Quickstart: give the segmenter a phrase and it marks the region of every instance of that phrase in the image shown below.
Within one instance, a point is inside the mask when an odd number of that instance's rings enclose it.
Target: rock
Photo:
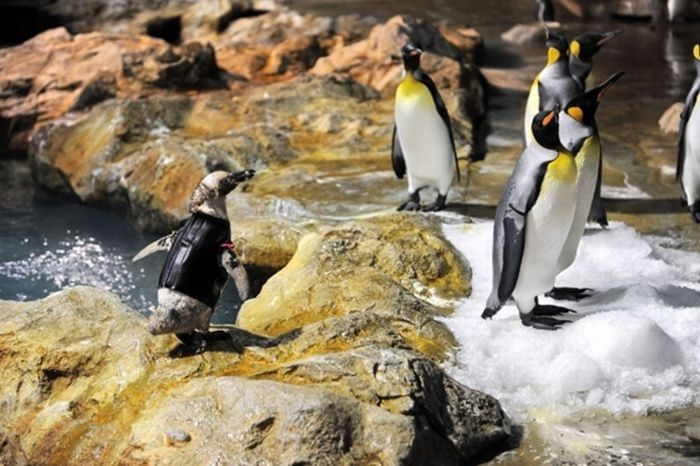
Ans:
[[[13,134],[5,147],[0,147],[0,151],[25,149],[28,137],[44,123],[62,116],[69,111],[84,110],[110,97],[152,92],[152,88],[188,88],[211,85],[219,78],[213,48],[196,43],[186,44],[180,48],[170,46],[162,41],[145,37],[114,36],[97,33],[70,35],[63,27],[43,33],[20,46],[0,50],[0,67],[3,71],[0,81],[0,120],[20,123],[17,128],[11,124]]]
[[[0,301],[0,373],[4,381],[0,388],[2,434],[0,454],[4,464],[152,463],[211,463],[244,464],[263,458],[283,465],[306,461],[312,464],[362,463],[370,459],[377,464],[461,464],[499,445],[509,437],[509,421],[493,398],[459,385],[406,341],[391,323],[391,314],[369,311],[322,320],[275,339],[266,339],[232,328],[229,335],[247,348],[241,353],[232,351],[225,341],[213,342],[210,352],[179,358],[168,350],[177,341],[171,337],[153,337],[146,331],[146,319],[120,303],[112,293],[79,286],[31,303]],[[394,314],[395,321],[403,320],[400,314]]]
[[[519,45],[531,44],[537,42],[545,42],[545,25],[539,23],[531,23],[529,24],[518,24],[501,34],[501,39],[505,42],[512,44]],[[548,23],[546,26],[552,29],[556,29],[560,27],[560,23]]]
[[[676,134],[679,132],[680,122],[680,116],[684,107],[684,102],[676,102],[669,107],[663,114],[658,121],[661,131],[665,134]]]
[[[456,88],[461,86],[462,78],[461,61],[464,53],[445,38],[439,30],[425,20],[420,20],[407,16],[394,16],[384,24],[377,25],[371,31],[367,39],[334,50],[326,57],[320,58],[310,72],[317,75],[326,75],[334,73],[347,73],[359,82],[369,85],[382,92],[393,92],[400,79],[402,65],[399,60],[392,60],[392,56],[400,55],[402,46],[409,41],[419,44],[425,52],[422,61],[422,68],[429,73],[439,88]],[[466,50],[466,41],[462,38],[459,42],[462,48]]]
[[[469,294],[469,271],[463,267],[458,254],[442,237],[432,232],[425,221],[401,213],[356,222],[324,232],[308,234],[302,238],[296,252],[287,265],[267,282],[256,299],[244,303],[238,315],[238,325],[247,330],[271,336],[278,335],[322,318],[366,309],[407,307],[433,313],[422,300],[429,302],[435,297],[439,303]],[[244,242],[252,250],[255,240],[254,229]]]
[[[658,18],[663,17],[665,8],[664,7],[665,2],[662,2],[658,0],[615,0],[612,4],[612,13],[616,16],[634,18]]]

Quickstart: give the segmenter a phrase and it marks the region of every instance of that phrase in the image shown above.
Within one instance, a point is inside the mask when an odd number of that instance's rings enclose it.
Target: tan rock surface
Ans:
[[[369,460],[377,464],[421,464],[436,458],[440,464],[458,464],[498,444],[509,435],[509,424],[495,399],[460,385],[445,375],[439,367],[411,347],[390,324],[391,316],[373,310],[320,321],[272,340],[234,329],[228,331],[238,343],[233,346],[224,339],[212,340],[208,352],[189,356],[180,349],[170,351],[176,340],[171,337],[153,337],[146,331],[146,319],[120,303],[114,295],[91,288],[80,287],[53,294],[43,300],[25,303],[0,301],[0,371],[4,381],[0,389],[0,421],[4,427],[2,457],[5,464],[210,464],[218,460],[231,464],[247,464],[251,459],[266,458],[284,465],[306,460],[314,464],[355,464]],[[394,320],[411,315],[399,312]]]

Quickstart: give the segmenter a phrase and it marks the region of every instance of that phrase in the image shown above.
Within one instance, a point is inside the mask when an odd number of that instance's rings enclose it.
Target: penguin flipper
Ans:
[[[406,166],[405,161],[399,139],[398,140],[396,125],[394,125],[392,136],[392,148],[391,153],[392,165],[394,172],[399,179],[403,179],[406,173]]]
[[[602,178],[602,157],[599,162],[599,169],[595,189],[590,211],[589,212],[588,221],[597,223],[602,227],[606,227],[609,225],[606,212],[602,202],[601,194]]]
[[[224,268],[235,284],[241,302],[246,301],[250,295],[250,281],[246,270],[243,264],[240,263],[234,251],[229,249],[222,254],[221,261]]]
[[[685,102],[684,108],[680,116],[678,152],[676,171],[676,181],[681,180],[685,156],[685,131],[696,101],[700,92],[700,82],[693,87]]]
[[[455,166],[458,183],[461,179],[460,172],[454,139],[453,131],[449,114],[445,104],[435,84],[429,76],[421,70],[419,69],[413,73],[414,78],[426,86],[430,92],[439,115],[445,124],[448,130],[451,145],[455,162]]]
[[[162,251],[169,251],[173,243],[178,231],[176,230],[170,234],[159,239],[151,243],[145,247],[140,251],[132,258],[132,262],[136,262],[154,253]]]

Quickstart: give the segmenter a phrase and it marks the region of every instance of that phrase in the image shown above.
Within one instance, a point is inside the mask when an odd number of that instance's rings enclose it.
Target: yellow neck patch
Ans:
[[[560,152],[555,160],[549,163],[546,176],[550,178],[551,181],[564,182],[575,182],[576,178],[576,164],[572,155],[567,152]]]
[[[547,53],[547,65],[551,65],[555,63],[560,59],[561,53],[556,49],[552,47],[549,47]]]
[[[429,90],[421,83],[415,79],[411,73],[407,73],[406,75],[397,88],[396,95],[396,99],[410,99],[424,96],[427,92],[429,95]]]
[[[570,50],[572,54],[578,58],[580,58],[580,44],[575,40],[571,42],[570,46]]]
[[[696,60],[700,60],[700,44],[696,44],[693,49],[693,53],[694,57]]]

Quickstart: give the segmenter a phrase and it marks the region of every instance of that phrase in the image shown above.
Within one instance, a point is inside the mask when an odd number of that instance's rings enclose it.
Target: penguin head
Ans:
[[[534,138],[541,147],[553,150],[558,150],[561,146],[559,138],[559,125],[558,120],[559,106],[555,104],[555,107],[551,109],[539,112],[533,119],[532,126],[532,130]]]
[[[546,28],[547,63],[547,65],[553,64],[567,57],[569,46],[565,37],[552,31],[548,28]]]
[[[604,33],[591,33],[589,32],[581,34],[572,41],[570,45],[570,54],[584,62],[590,62],[595,54],[609,41],[616,36],[625,31],[621,30],[616,30]]]
[[[594,88],[574,98],[564,107],[563,112],[575,120],[589,126],[593,126],[595,121],[594,117],[598,107],[608,89],[626,73],[618,72],[611,76],[606,81]]]
[[[624,72],[620,72],[613,75],[600,85],[573,99],[562,109],[559,121],[560,125],[560,139],[563,145],[572,153],[576,153],[587,138],[593,135],[596,127],[595,116],[598,106],[609,87],[620,79]]]
[[[420,66],[420,58],[422,53],[421,49],[412,43],[408,42],[402,49],[402,57],[406,71],[411,72],[417,70]]]

